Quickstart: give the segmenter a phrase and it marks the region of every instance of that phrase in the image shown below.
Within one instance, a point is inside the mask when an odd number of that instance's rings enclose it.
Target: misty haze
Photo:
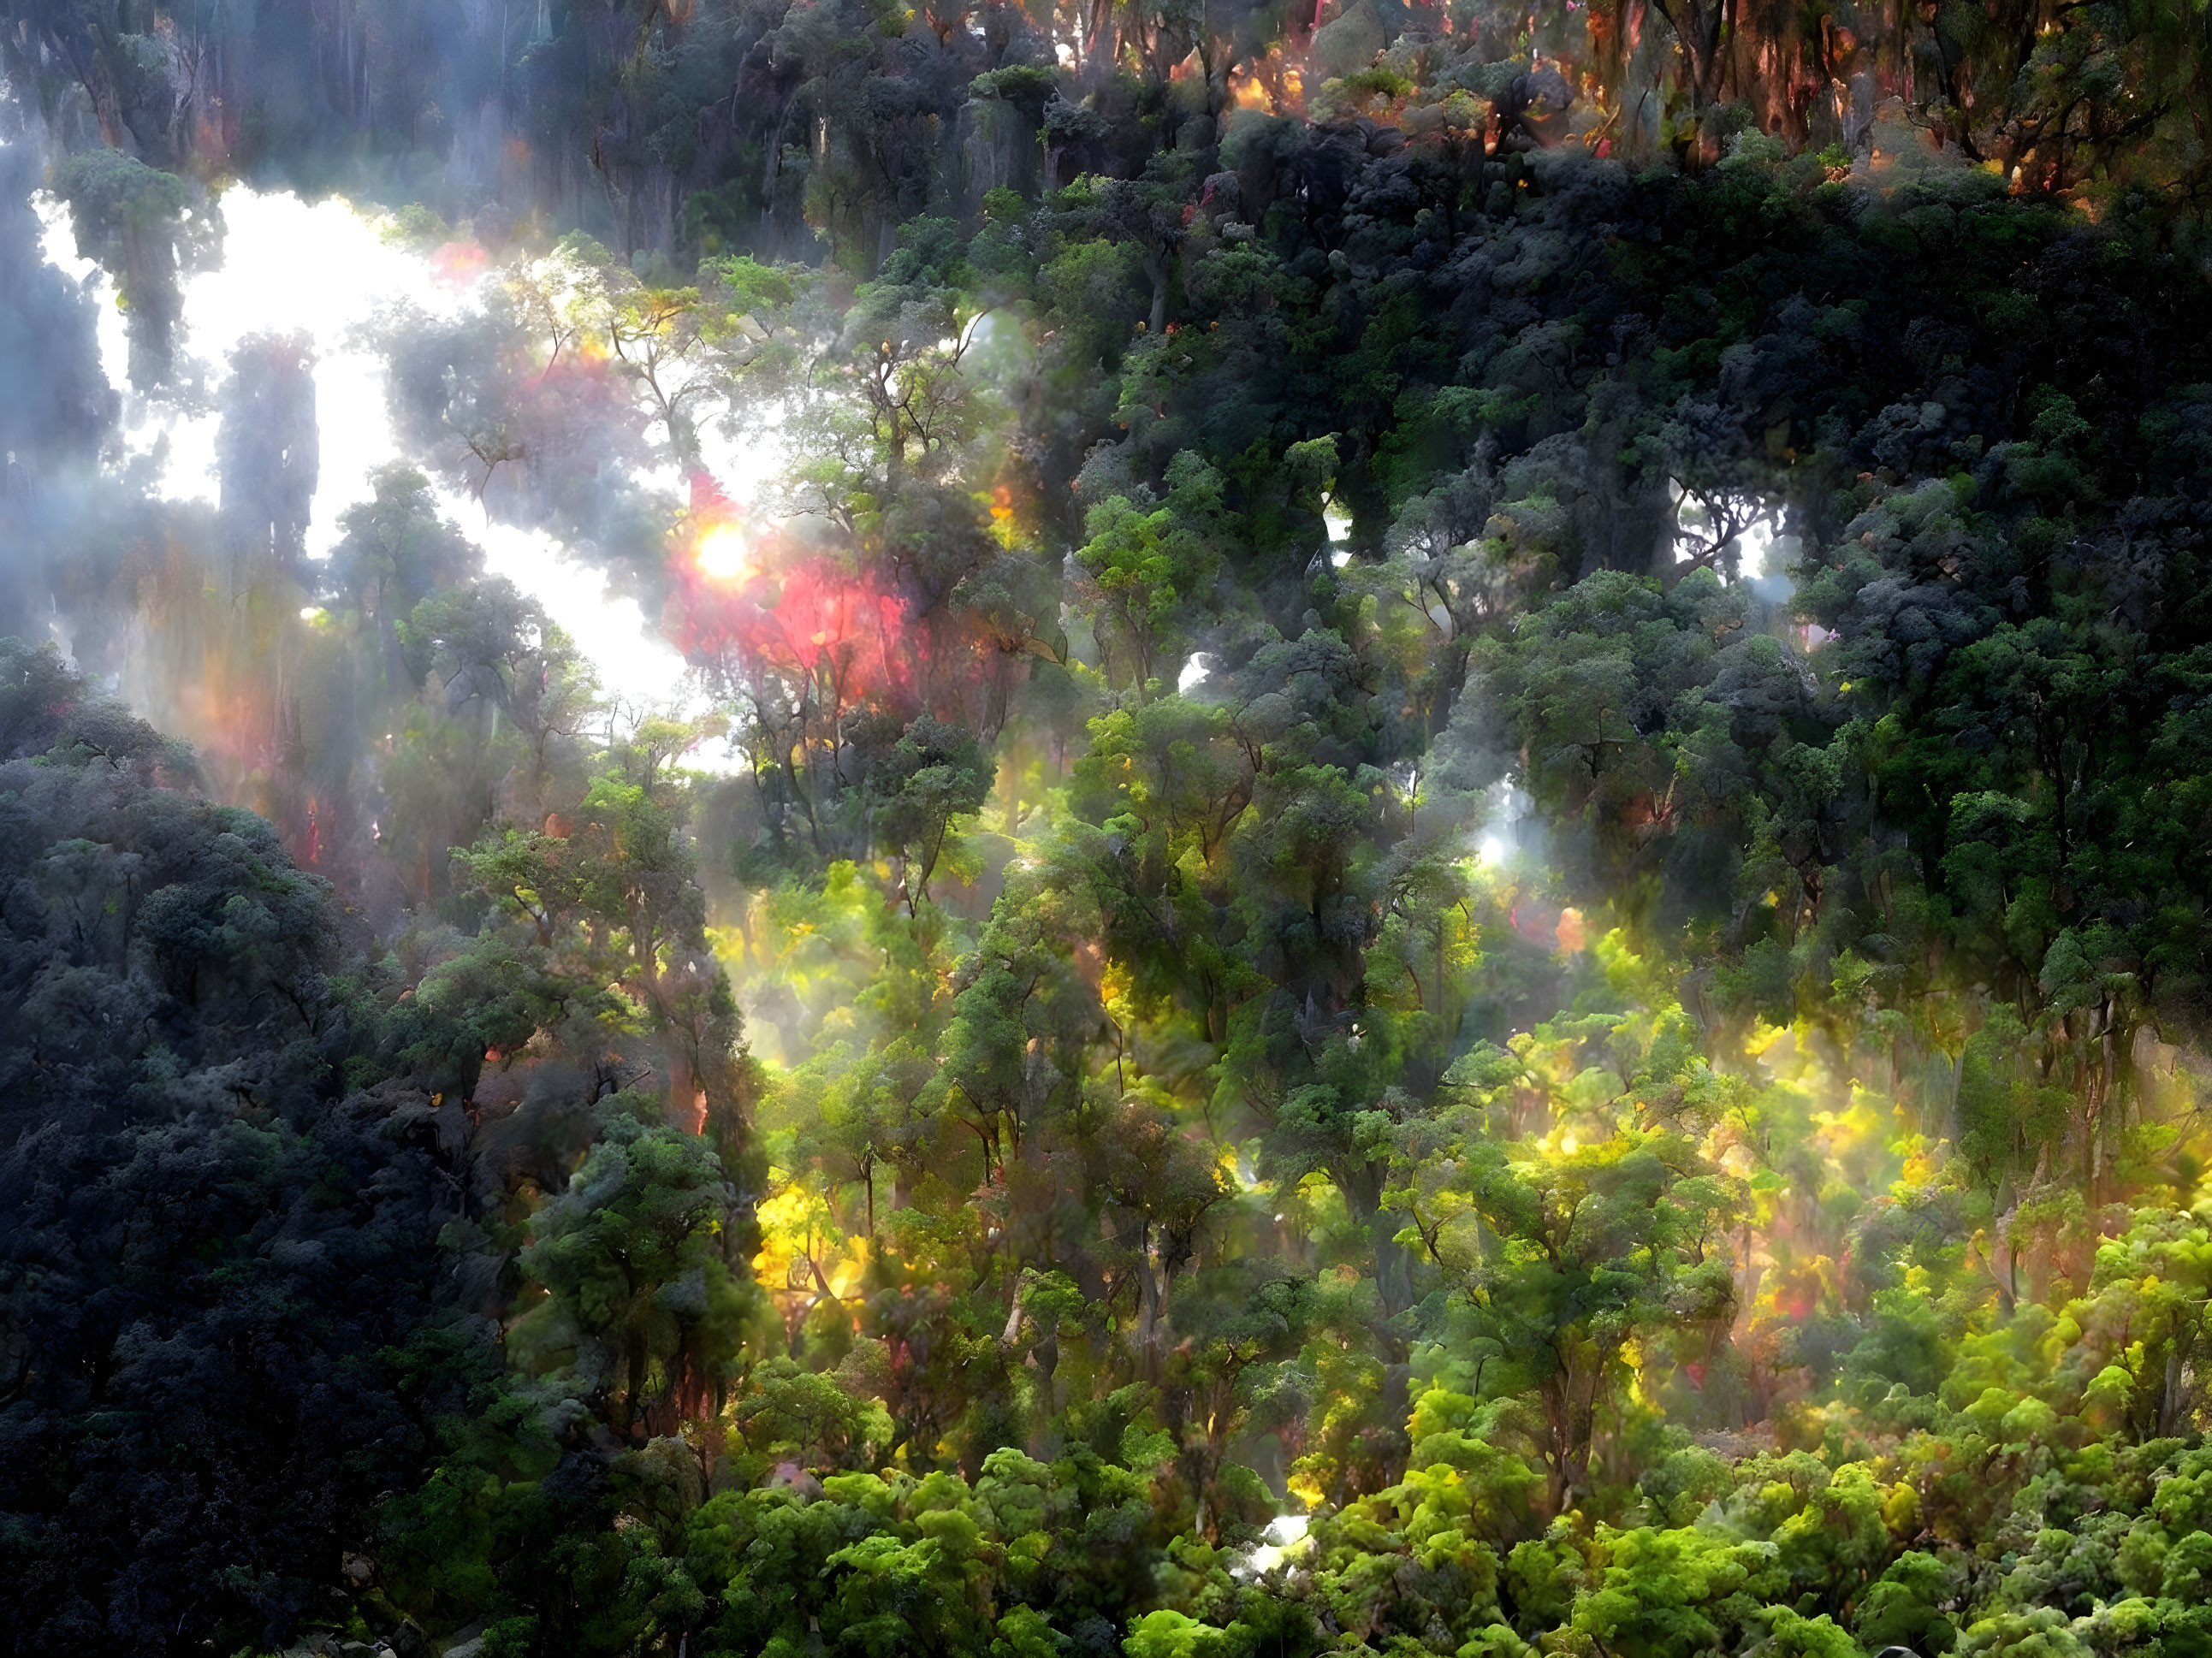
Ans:
[[[1698,0],[0,0],[0,1649],[195,1658],[2184,1658],[2212,1653],[2212,10],[2053,1],[1796,11]]]

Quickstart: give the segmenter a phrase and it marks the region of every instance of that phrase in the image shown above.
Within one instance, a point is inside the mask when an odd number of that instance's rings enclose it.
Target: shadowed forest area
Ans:
[[[2212,1655],[2212,12],[2191,0],[1785,8],[1747,1],[1235,0],[0,0],[0,1621],[12,1651],[364,1658],[1316,1658]],[[398,452],[352,501],[316,503],[345,440],[331,339],[270,325],[210,360],[189,296],[247,202],[275,191],[350,200],[425,285],[354,331]],[[605,574],[689,665],[665,700],[617,695],[538,597],[485,562],[495,528]],[[211,496],[165,484],[204,434]]]

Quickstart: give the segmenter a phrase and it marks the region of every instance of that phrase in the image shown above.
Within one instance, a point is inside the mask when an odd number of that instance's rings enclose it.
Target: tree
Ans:
[[[1724,1260],[1709,1258],[1726,1210],[1689,1142],[1665,1131],[1622,1127],[1585,1144],[1571,1130],[1553,1147],[1527,1139],[1508,1146],[1473,1138],[1478,1120],[1461,1116],[1448,1163],[1423,1181],[1431,1209],[1448,1193],[1462,1206],[1438,1213],[1427,1248],[1457,1277],[1469,1333],[1496,1354],[1498,1392],[1534,1394],[1541,1415],[1536,1445],[1546,1479],[1545,1513],[1557,1515],[1589,1491],[1595,1438],[1620,1382],[1623,1351],[1634,1341],[1662,1326],[1693,1322],[1723,1330],[1731,1321],[1736,1291]],[[1409,1147],[1437,1142],[1426,1127],[1401,1137]]]
[[[434,590],[454,586],[475,570],[479,556],[438,510],[426,477],[404,462],[395,462],[374,476],[374,499],[349,507],[340,517],[342,537],[330,565],[333,591],[352,601],[363,623],[373,627],[380,646],[386,697],[397,702],[421,682],[403,653],[400,627]]]
[[[1116,645],[1105,652],[1109,679],[1125,683],[1141,701],[1148,697],[1158,665],[1178,631],[1173,625],[1188,601],[1202,594],[1212,579],[1217,562],[1206,534],[1220,511],[1221,479],[1199,456],[1187,451],[1169,465],[1167,499],[1157,510],[1143,513],[1118,495],[1090,508],[1085,521],[1085,541],[1075,557],[1097,584],[1112,621]],[[1127,666],[1119,674],[1110,672],[1116,655],[1125,652]]]
[[[991,793],[994,770],[969,732],[922,716],[901,736],[876,785],[886,796],[878,811],[878,832],[902,859],[909,914],[918,914],[931,878],[945,851],[957,819],[978,812]]]
[[[547,805],[556,771],[572,771],[580,763],[579,743],[603,713],[595,671],[566,634],[502,577],[453,587],[425,596],[398,628],[399,642],[409,659],[441,681],[444,703],[450,713],[475,702],[513,721],[528,747],[530,773],[528,804],[539,808]]]
[[[711,1147],[655,1121],[658,1114],[629,1096],[612,1096],[599,1107],[601,1135],[565,1189],[532,1218],[532,1241],[519,1257],[523,1272],[547,1297],[514,1333],[516,1350],[541,1367],[560,1363],[598,1401],[614,1427],[663,1434],[724,1393],[732,1379],[754,1301],[732,1247],[744,1232],[737,1223],[737,1195]]]
[[[78,257],[96,260],[111,274],[128,311],[131,384],[143,393],[164,385],[172,373],[182,311],[181,278],[219,258],[223,232],[220,212],[185,179],[147,165],[117,147],[123,140],[110,70],[95,76],[106,92],[100,119],[109,147],[70,157],[55,174],[56,191],[70,206]],[[88,16],[85,45],[94,62],[106,63],[120,45]]]

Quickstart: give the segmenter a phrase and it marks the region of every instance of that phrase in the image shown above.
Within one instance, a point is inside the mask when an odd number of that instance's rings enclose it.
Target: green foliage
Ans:
[[[481,310],[378,324],[398,446],[314,564],[253,469],[301,436],[258,402],[305,354],[232,366],[216,513],[154,496],[145,465],[100,468],[103,407],[31,346],[67,331],[0,284],[0,349],[92,435],[8,464],[0,616],[79,653],[0,646],[0,1554],[35,1651],[480,1637],[479,1654],[1395,1655],[2199,1651],[2207,1642],[2211,1251],[2201,1111],[2212,753],[2201,28],[2181,11],[1950,9],[1828,28],[1689,3],[1631,41],[1583,9],[1106,8],[1084,18],[953,4],[517,9],[485,28],[405,0],[370,20],[1,7],[0,68],[64,142],[52,185],[125,304],[138,392],[187,408],[182,282],[220,233],[197,177],[368,178],[403,200],[394,244],[491,270]],[[712,712],[628,708],[439,506],[465,488],[489,517],[573,549],[681,645]],[[726,500],[708,459],[773,432],[787,462],[756,500]],[[160,686],[200,761],[87,685]],[[1911,64],[1904,119],[1856,100],[1869,64]],[[34,270],[28,213],[0,216],[0,270]],[[686,768],[723,738],[735,776]]]
[[[623,1423],[724,1388],[735,1369],[750,1303],[728,1248],[735,1198],[711,1149],[653,1121],[651,1111],[617,1094],[600,1106],[601,1134],[563,1193],[532,1217],[532,1240],[518,1260],[526,1282],[544,1288],[547,1297],[513,1330],[512,1350],[525,1366],[540,1371],[558,1364],[593,1396],[622,1395]]]

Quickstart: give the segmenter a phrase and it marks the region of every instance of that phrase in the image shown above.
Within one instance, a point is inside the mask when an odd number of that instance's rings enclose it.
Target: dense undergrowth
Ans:
[[[131,389],[106,387],[85,296],[40,258],[20,153],[0,225],[1,425],[0,1133],[0,1572],[21,1649],[267,1652],[338,1637],[520,1654],[1608,1655],[2212,1652],[2212,1214],[2202,1110],[2212,871],[2212,398],[2189,25],[2070,8],[2024,67],[1994,46],[1845,120],[1711,47],[1605,56],[1603,31],[1360,6],[1312,25],[1118,10],[1061,64],[1049,15],[543,9],[512,67],[548,147],[599,122],[590,204],[556,156],[391,218],[388,237],[452,271],[491,270],[483,308],[387,314],[375,330],[406,454],[307,556],[317,426],[310,343],[255,337],[222,373],[194,361],[181,278],[221,244],[208,135],[153,142],[148,80],[8,71],[68,143],[48,180],[126,305]],[[625,708],[535,600],[485,573],[440,491],[606,567],[686,652],[702,703]],[[228,138],[229,160],[391,194],[438,143],[363,100]],[[124,396],[135,420],[216,410],[221,501],[171,501],[112,446]],[[710,465],[731,440],[781,446],[769,494],[732,501]],[[1960,64],[2011,90],[1969,118]],[[653,156],[609,111],[653,107]]]

